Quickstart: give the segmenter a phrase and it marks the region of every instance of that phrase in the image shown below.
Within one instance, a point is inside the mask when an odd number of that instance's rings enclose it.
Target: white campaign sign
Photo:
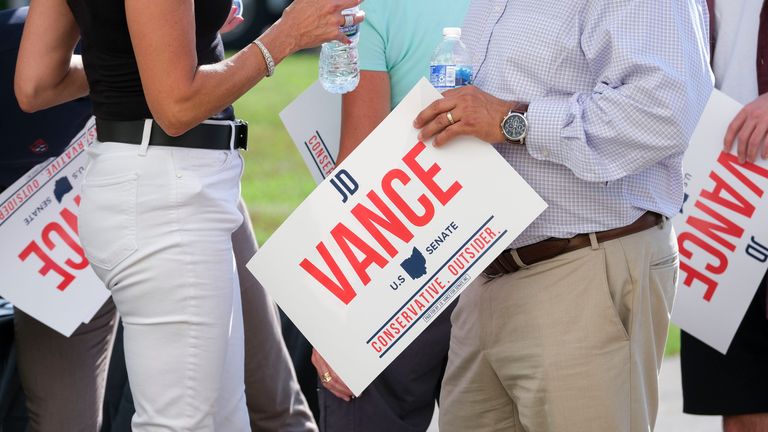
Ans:
[[[337,94],[332,94],[324,90],[320,82],[318,80],[304,92],[280,113],[280,117],[288,132],[316,182],[320,184],[334,169],[339,149],[341,113],[341,96]]]
[[[92,118],[60,156],[40,165],[7,189],[0,197],[0,267],[4,280],[0,287],[0,295],[28,314],[66,336],[70,336],[80,324],[89,321],[110,295],[90,267],[77,238],[77,212],[80,200],[79,193],[86,162],[85,149],[96,139],[95,126]]]
[[[423,79],[379,127],[309,196],[263,246],[248,266],[277,302],[356,395],[360,393],[461,291],[546,208],[546,204],[491,146],[476,139],[462,138],[439,150],[418,141],[412,122],[418,113],[441,95]],[[499,190],[504,190],[504,199],[499,199]]]
[[[686,184],[686,198],[681,214],[673,219],[680,251],[680,275],[677,294],[671,320],[693,336],[725,354],[768,267],[768,203],[763,196],[768,186],[768,163],[762,160],[755,164],[740,165],[736,155],[722,152],[724,137],[729,124],[741,108],[740,104],[718,91],[714,91],[694,133],[684,160]]]

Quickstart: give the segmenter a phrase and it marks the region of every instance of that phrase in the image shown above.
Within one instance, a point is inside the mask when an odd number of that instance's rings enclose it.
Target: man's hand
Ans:
[[[244,22],[244,17],[236,15],[239,9],[235,6],[232,6],[228,17],[224,24],[219,31],[219,33],[223,34],[231,31]]]
[[[759,153],[763,159],[768,159],[768,145],[766,145],[766,140],[768,133],[768,94],[764,94],[743,108],[734,119],[731,123],[727,131],[724,142],[724,151],[731,152],[735,141],[738,141],[737,154],[741,163],[745,163],[746,161],[755,162]]]
[[[513,106],[522,111],[527,110],[527,105],[501,100],[472,86],[466,86],[461,88],[449,90],[443,93],[444,98],[434,102],[420,113],[414,122],[414,127],[421,130],[418,138],[423,142],[435,136],[434,146],[438,147],[459,136],[472,136],[489,143],[497,143],[504,142],[505,138],[501,130],[501,123]]]
[[[317,350],[313,348],[311,360],[316,369],[321,382],[325,388],[331,392],[335,396],[348,402],[354,396],[350,389],[346,385],[327,363],[317,351]]]

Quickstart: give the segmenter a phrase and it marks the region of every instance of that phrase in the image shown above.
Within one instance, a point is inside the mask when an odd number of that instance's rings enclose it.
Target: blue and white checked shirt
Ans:
[[[473,0],[464,23],[462,38],[474,56],[475,86],[505,100],[529,102],[529,133],[525,146],[503,143],[495,146],[501,154],[550,206],[511,246],[519,247],[551,237],[567,238],[580,233],[601,231],[628,225],[648,210],[671,216],[678,212],[683,200],[682,156],[712,90],[709,56],[706,6],[697,0]]]

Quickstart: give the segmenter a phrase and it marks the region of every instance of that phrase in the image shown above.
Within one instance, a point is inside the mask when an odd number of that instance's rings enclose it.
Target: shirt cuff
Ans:
[[[560,164],[564,164],[568,153],[564,138],[564,134],[574,121],[574,111],[572,105],[576,103],[576,95],[568,96],[552,97],[537,99],[530,102],[526,116],[528,123],[528,134],[526,138],[525,145],[530,155],[535,159],[549,161]]]

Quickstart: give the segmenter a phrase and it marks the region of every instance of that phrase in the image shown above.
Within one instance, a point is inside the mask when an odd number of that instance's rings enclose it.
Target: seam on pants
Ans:
[[[180,192],[181,184],[184,180],[183,173],[181,179],[176,175],[180,167],[177,167],[174,150],[167,151],[171,167],[168,174],[173,185],[172,192],[172,201],[174,217],[173,224],[173,228],[177,243],[180,246],[184,244],[184,240],[182,235],[183,231],[181,225],[181,207]],[[185,335],[188,339],[187,365],[185,372],[184,395],[185,399],[183,404],[185,416],[191,420],[194,416],[194,407],[190,404],[194,396],[194,390],[191,385],[195,373],[197,357],[194,352],[194,342],[195,338],[193,326],[188,326],[189,332]],[[184,265],[186,268],[186,278],[190,278],[192,267],[189,256],[183,253]],[[187,311],[194,310],[194,306],[190,304],[193,301],[192,296],[184,296],[184,306]]]

